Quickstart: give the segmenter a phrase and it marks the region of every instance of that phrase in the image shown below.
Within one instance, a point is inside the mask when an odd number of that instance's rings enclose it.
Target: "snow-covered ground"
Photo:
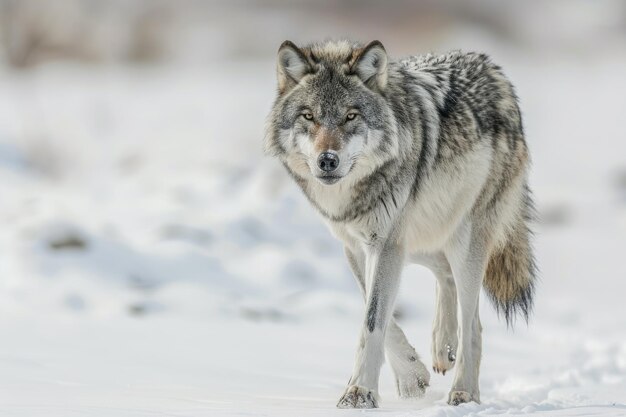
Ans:
[[[260,154],[263,122],[274,96],[273,61],[197,67],[125,68],[50,64],[22,72],[0,71],[0,416],[317,416],[362,414],[333,408],[351,371],[363,307],[339,246],[280,167]],[[481,382],[482,403],[449,408],[444,401],[454,375],[433,375],[426,397],[418,401],[397,400],[389,369],[385,365],[381,382],[382,409],[364,412],[370,416],[457,415],[626,415],[626,136],[621,126],[626,106],[626,54],[600,54],[587,59],[522,56],[494,47],[493,52],[518,87],[534,162],[531,182],[542,218],[537,227],[536,247],[541,276],[532,323],[508,330],[486,302],[482,307],[484,348]],[[412,265],[406,269],[399,305],[403,327],[426,363],[430,364],[430,324],[433,317],[434,281],[427,270]]]

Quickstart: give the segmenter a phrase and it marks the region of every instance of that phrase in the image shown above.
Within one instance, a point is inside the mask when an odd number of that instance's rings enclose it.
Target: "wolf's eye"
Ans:
[[[305,112],[300,115],[304,118],[304,119],[309,121],[313,120],[313,114],[309,112]]]
[[[348,113],[346,116],[346,121],[351,121],[357,118],[358,117],[358,113],[351,112],[353,113]]]

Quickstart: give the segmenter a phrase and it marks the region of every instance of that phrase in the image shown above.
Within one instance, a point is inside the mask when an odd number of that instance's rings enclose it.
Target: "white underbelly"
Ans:
[[[424,253],[439,251],[444,248],[463,220],[471,211],[485,183],[490,168],[490,155],[485,152],[477,152],[460,161],[453,167],[440,167],[434,170],[420,186],[416,199],[408,202],[403,214],[402,226],[404,242],[409,253],[419,252]]]

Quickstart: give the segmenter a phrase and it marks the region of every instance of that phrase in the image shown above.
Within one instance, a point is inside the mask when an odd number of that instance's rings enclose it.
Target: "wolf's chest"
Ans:
[[[312,201],[325,216],[332,218],[342,217],[351,210],[354,202],[352,191],[349,187],[340,182],[340,183],[329,186],[322,186],[321,184],[311,183],[308,188],[308,196]]]

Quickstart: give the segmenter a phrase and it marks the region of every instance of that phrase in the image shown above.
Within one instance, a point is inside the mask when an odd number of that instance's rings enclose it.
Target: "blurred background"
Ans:
[[[541,276],[534,320],[510,332],[487,303],[481,306],[485,328],[483,405],[471,410],[516,409],[531,413],[594,405],[604,412],[624,411],[626,384],[626,321],[623,308],[626,274],[626,134],[621,123],[626,109],[626,2],[619,0],[498,1],[347,1],[54,0],[0,0],[0,328],[5,340],[0,350],[0,385],[8,391],[0,403],[7,415],[27,415],[34,410],[55,410],[61,415],[84,415],[85,407],[107,414],[109,401],[126,404],[129,416],[158,409],[233,415],[260,411],[273,415],[330,412],[349,373],[364,308],[340,247],[277,162],[262,155],[264,121],[275,95],[275,53],[286,38],[298,43],[345,37],[362,41],[381,40],[392,57],[457,49],[487,52],[502,66],[518,90],[533,161],[531,183],[540,213],[535,243]],[[413,265],[406,269],[397,314],[428,367],[435,284],[429,271]],[[429,396],[415,407],[439,411],[452,379],[435,376]],[[392,381],[383,377],[383,396],[395,407]]]

